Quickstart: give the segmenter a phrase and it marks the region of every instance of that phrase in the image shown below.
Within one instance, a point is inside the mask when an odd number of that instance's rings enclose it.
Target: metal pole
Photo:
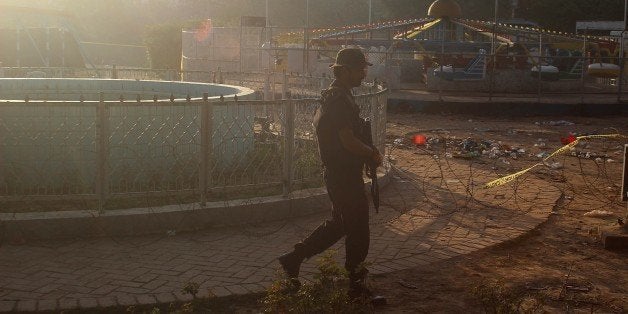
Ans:
[[[285,115],[285,123],[284,142],[283,187],[283,194],[285,198],[291,193],[292,189],[293,169],[295,125],[295,102],[291,99],[283,100]]]
[[[201,206],[205,206],[207,201],[209,158],[209,154],[212,130],[210,117],[211,105],[208,100],[208,93],[203,93],[203,102],[201,105],[201,124],[200,128],[201,136],[201,145],[200,156],[199,179],[200,201]]]
[[[624,82],[623,77],[624,77],[625,65],[625,61],[624,56],[625,52],[624,37],[627,30],[625,30],[621,32],[620,54],[619,57],[620,69],[618,81],[618,89],[617,102],[621,102],[622,94],[622,86]]]
[[[242,73],[243,69],[243,57],[242,55],[243,51],[242,46],[243,28],[243,23],[240,23],[239,42],[239,69],[240,74]]]
[[[491,44],[492,65],[492,69],[490,78],[489,95],[489,102],[491,102],[493,97],[494,79],[496,68],[496,29],[497,25],[498,7],[498,0],[495,0],[494,11],[494,21],[492,33]]]
[[[624,144],[624,161],[623,166],[622,189],[622,195],[621,200],[627,202],[626,208],[626,212],[624,228],[628,231],[628,144]]]
[[[16,50],[17,54],[16,55],[16,64],[19,69],[21,66],[21,57],[20,59],[21,54],[21,50],[20,43],[21,39],[20,32],[20,24],[19,23],[16,29]]]
[[[97,106],[96,137],[97,165],[96,192],[98,197],[98,212],[103,213],[108,194],[108,173],[107,169],[108,145],[107,141],[109,132],[108,129],[108,107],[104,100],[104,93],[101,92],[99,96],[100,100]]]
[[[628,30],[628,0],[625,0],[624,11],[624,29],[621,35],[621,43],[620,66],[620,73],[618,87],[618,102],[621,102],[622,89],[623,79],[625,68],[625,61],[626,63],[625,56],[625,34]],[[628,213],[627,218],[628,220]]]
[[[285,68],[283,71],[282,94],[282,98],[284,101],[287,97],[288,91],[288,78]]]
[[[372,0],[369,0],[369,15],[368,24],[371,25],[372,23]]]
[[[625,0],[624,15],[624,31],[628,30],[628,0]]]
[[[309,19],[309,0],[306,0],[306,26],[304,30],[304,59],[303,70],[304,74],[309,72]]]
[[[443,70],[444,64],[444,46],[445,36],[444,31],[445,33],[445,27],[444,22],[441,21],[441,56],[439,62],[440,60],[440,75],[438,83],[439,83],[439,101],[442,102],[443,100],[442,92],[442,87],[444,74]]]
[[[65,41],[66,35],[66,31],[63,27],[61,30],[61,65],[64,69],[66,65],[65,62],[65,55],[66,45]]]
[[[539,33],[539,60],[538,64],[539,74],[539,81],[538,94],[536,100],[539,103],[541,103],[541,84],[542,78],[541,63],[541,59],[543,55],[543,32],[542,34],[540,30]]]
[[[492,38],[491,43],[491,53],[493,54],[495,53],[496,35],[496,30],[498,11],[498,0],[495,0],[494,15],[494,21]]]
[[[265,11],[266,25],[269,26],[269,0],[266,0],[265,3]]]
[[[584,104],[585,80],[585,66],[586,68],[588,62],[586,61],[588,60],[586,55],[587,53],[586,49],[587,45],[587,36],[588,30],[589,29],[585,28],[584,38],[583,42],[582,59],[581,83],[581,104]]]
[[[48,27],[46,27],[46,33],[45,31],[46,37],[46,46],[45,44],[46,54],[44,59],[45,63],[44,61],[46,67],[50,67],[50,55],[51,51],[50,42],[50,28]]]

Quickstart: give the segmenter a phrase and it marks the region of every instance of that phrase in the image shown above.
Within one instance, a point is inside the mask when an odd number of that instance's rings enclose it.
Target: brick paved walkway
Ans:
[[[0,247],[0,312],[105,307],[119,305],[162,303],[190,299],[180,291],[187,282],[200,283],[200,296],[205,296],[210,289],[217,297],[263,291],[275,277],[278,267],[276,256],[289,249],[296,239],[304,237],[327,216],[315,215],[262,226],[248,226],[175,235],[92,239],[65,241],[44,241],[15,245],[3,243]],[[449,161],[446,168],[436,159],[400,151],[396,159],[410,160],[407,164],[398,166],[389,185],[382,192],[382,206],[379,214],[372,213],[372,242],[368,260],[372,263],[371,272],[376,274],[411,268],[469,253],[519,236],[546,220],[560,194],[559,190],[542,181],[529,177],[515,186],[510,185],[488,190],[479,189],[481,184],[495,177],[493,173],[469,169],[468,163]],[[314,258],[303,265],[302,274],[310,277],[315,268]],[[344,259],[343,245],[339,243],[334,248],[338,250],[338,260]]]

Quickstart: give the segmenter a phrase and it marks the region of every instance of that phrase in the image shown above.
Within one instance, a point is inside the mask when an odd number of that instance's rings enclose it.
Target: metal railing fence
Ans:
[[[2,212],[96,209],[100,210],[209,202],[269,195],[289,195],[292,191],[322,186],[321,171],[312,119],[319,102],[313,98],[253,101],[232,100],[212,101],[207,99],[202,100],[128,101],[22,101],[0,102],[0,207]],[[384,150],[387,90],[379,86],[364,87],[370,93],[357,96],[363,115],[374,121],[373,136],[380,150]]]

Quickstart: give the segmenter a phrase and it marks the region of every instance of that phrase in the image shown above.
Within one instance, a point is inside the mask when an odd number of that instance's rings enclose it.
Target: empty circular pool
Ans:
[[[244,100],[254,99],[254,91],[244,87],[226,85],[183,82],[94,79],[29,79],[0,79],[0,196],[95,196],[166,191],[198,190],[201,169],[207,173],[230,167],[235,163],[244,163],[254,148],[254,105]]]

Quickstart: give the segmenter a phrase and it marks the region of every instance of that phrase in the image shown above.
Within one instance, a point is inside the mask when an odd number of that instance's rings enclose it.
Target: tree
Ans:
[[[149,27],[146,33],[144,42],[147,47],[151,68],[156,69],[176,69],[180,68],[181,61],[182,41],[182,28],[180,24],[161,24]]]

